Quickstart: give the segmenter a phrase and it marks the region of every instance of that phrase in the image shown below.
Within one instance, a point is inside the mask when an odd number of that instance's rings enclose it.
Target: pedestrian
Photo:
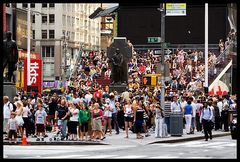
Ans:
[[[104,116],[103,114],[104,118],[104,127],[103,131],[105,135],[106,134],[108,129],[109,129],[109,132],[111,136],[112,134],[112,114],[113,108],[112,110],[110,106],[109,103],[110,105],[110,100],[108,99],[107,98],[106,103],[104,106]]]
[[[58,123],[58,126],[61,131],[61,136],[62,134],[61,140],[64,140],[65,138],[67,139],[68,137],[66,131],[68,119],[70,114],[69,115],[69,111],[66,105],[66,101],[65,99],[61,99],[60,107],[59,105],[55,113],[55,119]]]
[[[125,127],[126,137],[124,138],[128,138],[128,129],[131,128],[132,128],[132,124],[134,115],[133,108],[131,102],[131,100],[130,99],[126,99],[126,105],[124,107],[124,115]]]
[[[100,104],[96,103],[94,104],[94,108],[92,112],[92,118],[91,116],[92,122],[93,138],[95,142],[98,136],[98,139],[100,136],[101,140],[105,138],[104,137],[102,133],[102,123],[103,113],[101,109],[99,109],[99,105]]]
[[[197,100],[196,109],[196,126],[197,132],[201,132],[202,130],[202,124],[200,123],[200,119],[201,113],[203,106],[203,104],[202,104],[200,99]]]
[[[70,101],[69,104],[69,108],[70,116],[68,130],[69,136],[69,140],[73,140],[76,141],[77,139],[77,132],[78,122],[79,124],[78,119],[78,115],[79,111],[74,104]]]
[[[164,111],[165,115],[164,119],[165,121],[163,122],[165,122],[167,126],[167,131],[169,135],[170,133],[170,120],[171,106],[171,97],[170,96],[166,96],[165,98]]]
[[[9,143],[11,144],[13,140],[15,144],[17,143],[16,138],[17,140],[17,128],[18,130],[17,120],[15,118],[15,114],[13,113],[11,113],[10,118],[8,121],[8,130],[9,130],[8,135]]]
[[[49,122],[50,122],[52,126],[54,126],[54,122],[55,112],[58,106],[57,104],[57,100],[56,97],[52,97],[50,98],[49,107],[49,112],[47,117]],[[52,130],[54,130],[53,128]]]
[[[192,98],[194,97],[190,97],[192,109],[192,116],[191,125],[191,129],[190,133],[193,134],[194,134],[196,122],[195,118],[196,120],[196,111],[197,107],[196,106],[196,102],[195,104],[196,100],[194,99]]]
[[[224,127],[223,130],[226,132],[230,131],[229,130],[228,118],[229,116],[229,105],[228,104],[224,104],[223,109],[221,113],[221,120]]]
[[[3,115],[4,118],[3,123],[3,128],[4,126],[3,133],[7,135],[8,135],[8,131],[9,131],[7,124],[8,126],[8,121],[10,118],[11,114],[13,111],[13,103],[10,103],[9,98],[8,96],[4,96],[3,99],[3,104],[4,102],[3,109],[4,109],[3,112],[4,110]]]
[[[25,127],[26,131],[26,137],[28,137],[29,133],[29,120],[30,110],[28,106],[28,104],[26,100],[23,100],[23,115],[22,115],[24,123],[23,126],[23,130]]]
[[[189,134],[190,134],[191,123],[192,117],[192,109],[191,100],[189,100],[188,99],[187,104],[184,108],[184,115],[186,123],[185,127],[186,129],[186,133]]]
[[[208,103],[204,103],[203,106],[203,107],[200,118],[200,123],[204,124],[203,125],[204,132],[205,136],[205,141],[208,141],[208,138],[212,139],[212,133],[211,122],[213,115],[212,109],[209,106],[208,108]]]
[[[15,118],[17,121],[18,128],[17,133],[18,133],[18,137],[22,137],[23,130],[22,129],[24,122],[22,115],[23,113],[23,105],[22,101],[17,101],[16,104],[17,110],[16,108],[15,114],[16,114]]]
[[[85,135],[85,139],[87,142],[88,138],[87,140],[88,135],[89,121],[91,121],[91,113],[86,104],[83,104],[82,109],[81,108],[78,114],[78,120],[80,127],[81,130],[80,135],[80,140],[83,140]]]
[[[141,134],[141,133],[143,126],[144,121],[143,117],[144,113],[144,110],[142,106],[142,102],[140,99],[138,102],[138,106],[137,104],[136,109],[134,112],[134,122],[136,129],[136,138],[138,139],[142,139],[143,137]]]
[[[46,113],[44,109],[43,111],[43,104],[42,100],[38,100],[38,101],[37,105],[38,109],[35,114],[34,117],[35,115],[35,125],[37,129],[36,134],[37,132],[37,139],[35,140],[40,141],[40,137],[41,138],[43,142],[44,140],[44,136],[46,124],[46,119],[47,113]]]
[[[220,128],[220,113],[219,109],[217,105],[217,101],[214,101],[213,103],[214,111],[215,117],[214,115],[215,119],[214,122],[215,120],[214,124],[215,123],[214,129],[215,127],[215,131],[219,130]]]
[[[155,138],[159,138],[166,137],[167,135],[167,128],[165,127],[166,125],[164,121],[164,114],[163,110],[158,103],[155,107],[156,107],[155,110],[156,115],[155,118]]]
[[[116,132],[116,134],[119,134],[119,127],[117,119],[117,115],[118,111],[116,107],[116,103],[114,97],[115,99],[114,95],[115,94],[111,92],[110,95],[110,103],[109,101],[110,105],[109,103],[111,109],[113,110],[112,115],[112,120],[114,127],[114,128]]]

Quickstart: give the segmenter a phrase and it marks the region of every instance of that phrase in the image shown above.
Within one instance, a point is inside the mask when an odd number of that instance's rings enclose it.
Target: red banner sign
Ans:
[[[18,53],[19,59],[22,60],[26,59],[27,57],[27,51],[23,50],[19,50]],[[40,57],[40,54],[35,52],[30,52],[30,59],[38,59],[39,61]]]
[[[24,90],[28,92],[32,92],[41,94],[42,92],[42,60],[36,59],[31,59],[30,62],[30,86],[27,86],[27,59],[25,59],[24,62],[24,73],[25,71],[24,80]]]
[[[6,32],[7,31],[6,20],[6,5],[7,4],[3,3],[3,32]]]

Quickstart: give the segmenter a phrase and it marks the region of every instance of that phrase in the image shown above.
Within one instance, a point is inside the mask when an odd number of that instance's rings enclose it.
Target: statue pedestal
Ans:
[[[3,96],[8,96],[9,97],[9,101],[13,102],[13,98],[15,97],[16,93],[16,84],[11,82],[3,82]]]
[[[109,88],[110,92],[117,91],[118,93],[119,94],[125,91],[127,86],[126,84],[123,85],[119,84],[121,85],[109,85]]]

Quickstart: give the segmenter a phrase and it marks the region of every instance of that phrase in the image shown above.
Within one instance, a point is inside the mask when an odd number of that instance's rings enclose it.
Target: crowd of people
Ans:
[[[26,92],[16,95],[13,102],[10,102],[8,96],[3,96],[4,106],[4,132],[9,135],[7,138],[17,137],[22,137],[25,127],[27,136],[31,135],[37,137],[38,141],[43,140],[47,136],[46,131],[54,131],[56,124],[61,131],[61,140],[104,140],[107,134],[112,135],[112,130],[115,130],[116,135],[120,133],[119,129],[125,130],[127,139],[129,136],[129,130],[136,133],[136,139],[144,139],[143,132],[147,138],[151,129],[155,131],[155,137],[166,137],[170,132],[170,114],[174,112],[182,112],[186,131],[187,134],[191,134],[195,131],[202,131],[203,126],[206,139],[212,138],[211,131],[212,125],[210,121],[213,121],[215,130],[219,130],[229,131],[228,111],[232,109],[236,111],[236,95],[224,95],[208,96],[204,94],[203,86],[204,78],[204,57],[202,51],[195,50],[186,52],[182,49],[178,49],[176,53],[170,54],[165,56],[165,61],[168,65],[170,70],[170,81],[165,81],[165,107],[160,107],[161,93],[161,89],[158,85],[154,88],[143,86],[141,79],[145,74],[152,74],[156,73],[156,68],[160,58],[154,55],[153,51],[141,52],[134,51],[132,60],[128,63],[128,70],[129,76],[128,85],[123,93],[119,93],[116,91],[111,92],[108,86],[104,87],[97,82],[97,77],[102,76],[106,79],[111,78],[111,69],[105,52],[94,52],[82,58],[78,65],[77,76],[68,80],[63,94],[43,94],[27,95]],[[208,61],[212,62],[216,56],[210,52]]]

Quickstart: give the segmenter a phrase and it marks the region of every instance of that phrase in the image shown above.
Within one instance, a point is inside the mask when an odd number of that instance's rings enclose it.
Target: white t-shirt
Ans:
[[[78,121],[78,113],[79,113],[79,109],[73,109],[74,108],[70,109],[70,112],[73,115],[70,117],[70,121]],[[76,114],[75,113],[76,113]],[[75,115],[74,114],[75,114]]]
[[[44,119],[47,115],[47,114],[43,109],[42,111],[38,110],[37,110],[35,114],[36,122],[36,124],[44,124]]]
[[[10,119],[11,111],[13,111],[13,106],[12,103],[9,102],[9,101],[6,104],[5,103],[3,108],[4,108],[4,119]],[[11,103],[9,104],[9,103]]]
[[[23,106],[23,110],[22,117],[28,118],[26,117],[28,117],[28,113],[30,113],[30,108],[29,110],[28,106],[24,107]]]
[[[14,117],[12,120],[12,118],[8,120],[8,123],[10,127],[9,126],[9,130],[16,130],[17,121]]]
[[[191,103],[192,107],[192,117],[196,117],[196,111],[197,107],[195,103],[193,102]]]
[[[174,112],[181,112],[180,104],[177,102],[171,102],[171,111]]]
[[[219,109],[220,114],[221,114],[223,107],[223,102],[221,101],[220,100],[217,104],[217,106]]]

